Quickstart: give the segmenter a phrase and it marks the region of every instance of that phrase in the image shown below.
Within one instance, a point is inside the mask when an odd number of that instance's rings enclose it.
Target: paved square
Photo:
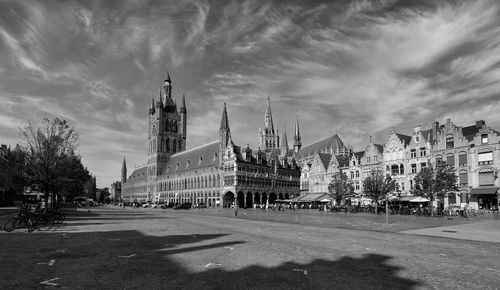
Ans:
[[[101,207],[88,212],[76,212],[68,216],[68,221],[53,231],[28,234],[21,230],[0,234],[2,249],[0,253],[0,285],[2,289],[49,288],[72,289],[346,289],[424,289],[428,288],[453,289],[498,289],[500,243],[425,236],[394,232],[402,224],[413,225],[419,222],[395,222],[386,229],[375,221],[363,229],[355,229],[361,222],[354,219],[374,220],[369,217],[300,211],[278,212],[263,212],[250,210],[235,217],[233,211],[213,209],[180,211],[153,209],[128,209]],[[499,226],[499,220],[475,225],[484,225],[491,229]],[[457,221],[452,227],[467,228],[467,223]],[[340,223],[351,224],[354,228],[340,227]]]

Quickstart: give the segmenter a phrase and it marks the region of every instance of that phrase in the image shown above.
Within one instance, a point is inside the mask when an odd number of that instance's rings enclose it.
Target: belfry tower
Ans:
[[[278,132],[275,132],[273,122],[270,102],[270,98],[268,96],[267,101],[267,105],[265,115],[265,128],[259,128],[259,133],[260,147],[265,151],[270,151],[274,148],[279,148],[279,139]]]
[[[187,111],[185,103],[185,97],[183,96],[182,105],[179,112],[176,104],[172,96],[172,83],[170,75],[168,74],[160,90],[158,100],[153,97],[151,106],[149,110],[149,125],[148,140],[149,144],[148,159],[148,177],[154,177],[161,174],[165,171],[165,167],[168,160],[173,154],[185,150],[186,144]]]

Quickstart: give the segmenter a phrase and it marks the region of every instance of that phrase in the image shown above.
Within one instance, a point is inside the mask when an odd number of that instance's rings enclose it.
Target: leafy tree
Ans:
[[[384,177],[384,173],[380,170],[372,170],[367,178],[363,182],[363,187],[365,194],[376,201],[375,212],[378,213],[378,200],[384,197],[389,193],[395,189],[395,182],[388,173]]]
[[[32,184],[38,184],[40,188],[45,194],[45,201],[48,202],[48,195],[50,192],[57,193],[57,185],[60,183],[60,175],[64,170],[64,165],[66,164],[68,156],[74,152],[78,144],[78,135],[74,128],[68,125],[66,121],[58,118],[51,120],[45,118],[39,123],[28,122],[28,124],[24,129],[20,129],[20,133],[24,139],[25,163],[25,171],[28,182]],[[55,198],[53,194],[53,203]]]
[[[63,196],[70,199],[74,197],[83,195],[85,185],[86,181],[90,179],[90,174],[88,170],[83,165],[80,157],[73,154],[70,154],[65,158],[58,174],[58,178],[56,186],[54,190],[56,191],[58,195]]]
[[[336,204],[340,204],[344,200],[346,195],[352,193],[353,191],[353,187],[352,183],[348,178],[347,174],[346,174],[340,170],[341,171],[334,174],[332,179],[328,186],[328,190],[329,194],[336,202]]]
[[[454,169],[452,166],[446,164],[446,162],[438,162],[435,167],[431,166],[423,168],[414,178],[415,187],[412,193],[429,199],[431,203],[439,197],[449,191],[457,191],[456,180],[457,178],[455,174]],[[433,215],[433,211],[431,211],[431,215]]]

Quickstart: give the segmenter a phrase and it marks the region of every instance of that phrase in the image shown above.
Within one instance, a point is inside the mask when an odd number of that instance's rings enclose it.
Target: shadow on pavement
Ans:
[[[405,289],[419,286],[420,282],[397,276],[400,268],[389,264],[391,257],[386,255],[370,254],[358,258],[352,257],[343,257],[334,261],[317,259],[307,264],[287,262],[275,267],[269,267],[254,265],[233,270],[226,270],[223,265],[216,264],[212,267],[207,267],[204,257],[209,250],[212,258],[227,255],[236,251],[229,252],[223,247],[246,243],[242,241],[228,241],[229,234],[201,234],[158,236],[148,236],[133,230],[125,231],[49,234],[39,233],[32,235],[18,233],[1,236],[3,249],[0,253],[0,284],[2,289],[43,287],[41,282],[56,278],[50,282],[67,289],[335,289],[356,289],[360,288]],[[177,254],[184,254],[200,258],[188,265],[182,263]],[[54,259],[52,267],[46,264]],[[225,241],[212,241],[220,238]],[[244,264],[244,260],[235,264]]]

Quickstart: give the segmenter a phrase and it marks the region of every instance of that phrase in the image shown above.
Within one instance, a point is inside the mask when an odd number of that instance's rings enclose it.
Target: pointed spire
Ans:
[[[182,104],[180,109],[180,113],[187,113],[186,105],[185,100],[185,96],[183,93],[182,100]]]
[[[281,141],[282,147],[287,149],[289,148],[288,145],[286,130],[286,126],[285,124],[284,129]]]
[[[221,124],[220,129],[221,131],[230,132],[229,124],[228,119],[226,104],[226,102],[224,102],[224,105],[222,115]]]
[[[270,130],[268,131],[272,134],[274,134],[274,128],[273,124],[271,108],[270,102],[270,98],[268,95],[267,100],[267,104],[265,116],[265,127]]]
[[[126,181],[127,175],[127,171],[126,164],[125,155],[123,159],[121,174],[122,172],[122,184]]]
[[[169,72],[167,72],[167,77],[166,82],[167,80],[170,84],[171,82],[171,78],[169,74]]]
[[[302,145],[301,140],[299,125],[298,114],[297,114],[295,127],[294,140],[294,152],[297,154],[300,149]]]

